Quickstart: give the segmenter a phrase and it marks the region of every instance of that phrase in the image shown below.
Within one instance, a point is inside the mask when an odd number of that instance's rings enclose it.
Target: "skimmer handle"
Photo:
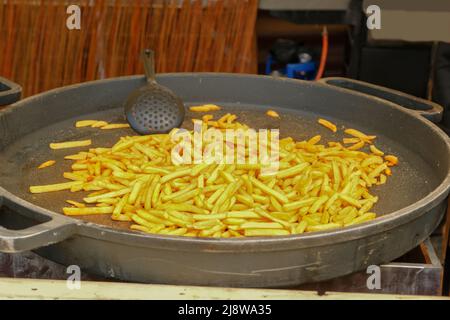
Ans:
[[[150,49],[145,49],[143,53],[143,60],[146,78],[147,78],[147,82],[152,83],[156,83],[155,76],[155,68],[154,63],[155,65],[154,58],[154,51]]]

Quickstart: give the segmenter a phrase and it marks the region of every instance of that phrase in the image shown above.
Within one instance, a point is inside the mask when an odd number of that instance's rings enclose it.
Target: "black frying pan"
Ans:
[[[369,223],[328,232],[285,237],[246,239],[195,239],[142,234],[129,231],[126,223],[113,222],[106,216],[92,216],[79,220],[59,215],[66,199],[80,199],[84,195],[66,192],[32,195],[28,191],[29,185],[44,184],[62,181],[61,174],[71,166],[62,157],[77,150],[51,150],[47,147],[50,142],[92,138],[95,146],[111,146],[119,136],[134,133],[129,130],[104,131],[90,128],[76,129],[72,126],[77,119],[98,119],[110,121],[124,121],[122,104],[129,92],[143,83],[142,77],[127,77],[81,84],[54,90],[19,102],[0,113],[0,195],[7,210],[0,217],[0,223],[15,229],[40,221],[46,223],[20,231],[0,230],[0,251],[11,252],[33,249],[52,244],[39,250],[41,254],[63,263],[78,264],[91,272],[128,280],[173,283],[242,286],[281,286],[326,279],[358,270],[368,265],[392,260],[409,250],[429,235],[439,222],[445,206],[443,202],[449,190],[449,143],[444,133],[425,118],[438,121],[443,109],[432,103],[394,91],[342,78],[328,79],[318,83],[258,76],[222,74],[170,74],[160,76],[157,81],[173,90],[188,104],[215,103],[225,107],[217,116],[229,112],[237,114],[239,120],[256,128],[280,128],[281,135],[303,140],[320,133],[325,141],[342,140],[342,130],[335,134],[317,124],[317,118],[324,117],[343,127],[351,127],[377,136],[377,146],[389,153],[397,154],[400,161],[386,185],[374,188],[373,192],[381,198],[373,210],[383,216]],[[37,165],[49,159],[56,159],[59,165],[40,171],[36,170]],[[282,119],[276,120],[264,115],[268,108],[278,111]],[[184,126],[190,127],[193,114],[188,113]]]

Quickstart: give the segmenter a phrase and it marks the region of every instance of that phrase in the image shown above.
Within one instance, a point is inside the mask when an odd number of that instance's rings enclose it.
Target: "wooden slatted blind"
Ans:
[[[257,11],[257,0],[77,0],[70,1],[58,0],[0,0],[0,75],[19,83],[24,87],[24,95],[29,95],[64,85],[102,78],[143,73],[140,53],[142,49],[148,47],[157,51],[156,66],[157,72],[179,72],[202,71],[255,73],[257,67],[255,43],[255,23]],[[78,4],[81,9],[81,30],[67,30],[66,20],[69,16],[66,12],[68,4]]]

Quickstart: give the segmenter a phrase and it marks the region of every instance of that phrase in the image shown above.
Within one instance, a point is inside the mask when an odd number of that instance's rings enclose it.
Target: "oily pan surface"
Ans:
[[[98,128],[74,128],[76,120],[93,119],[124,123],[123,108],[118,108],[66,120],[36,131],[17,140],[0,153],[0,185],[20,198],[42,207],[62,214],[62,207],[67,206],[66,200],[80,200],[90,192],[81,192],[73,193],[66,191],[38,194],[30,194],[29,185],[42,185],[69,181],[62,177],[63,172],[69,171],[73,161],[64,160],[64,156],[95,147],[111,147],[122,136],[136,134],[130,129],[102,130]],[[289,136],[299,141],[308,139],[317,134],[322,136],[321,144],[331,141],[341,141],[344,136],[343,128],[354,128],[371,135],[377,135],[375,145],[387,154],[395,154],[399,159],[399,165],[392,168],[393,174],[384,185],[371,187],[371,193],[380,199],[371,211],[378,213],[378,216],[388,214],[414,203],[424,197],[436,187],[439,180],[432,168],[418,155],[405,148],[399,143],[387,138],[380,132],[371,132],[362,127],[330,118],[326,118],[337,123],[338,133],[333,133],[317,123],[318,115],[292,110],[272,108],[280,114],[280,119],[271,118],[265,114],[266,108],[256,106],[230,105],[221,104],[223,110],[216,112],[210,112],[216,119],[228,112],[236,114],[238,121],[256,129],[263,128],[279,128],[281,138]],[[79,216],[76,218],[116,228],[127,229],[131,223],[112,221],[110,215]],[[51,150],[48,143],[85,139],[92,139],[92,145],[88,147],[58,150]],[[192,118],[200,118],[204,113],[195,113],[188,111],[182,127],[192,128]],[[37,169],[38,165],[48,160],[57,160],[54,166],[40,170]]]

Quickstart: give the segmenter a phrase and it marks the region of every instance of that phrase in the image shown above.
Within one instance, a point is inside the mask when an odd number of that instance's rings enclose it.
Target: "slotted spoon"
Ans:
[[[147,134],[162,133],[167,133],[172,129],[180,126],[184,119],[185,111],[183,103],[179,97],[174,94],[171,90],[157,83],[155,78],[154,57],[154,51],[147,49],[143,52],[143,59],[147,83],[143,86],[131,93],[125,104],[125,113],[127,120],[132,128],[138,133],[143,135]]]

